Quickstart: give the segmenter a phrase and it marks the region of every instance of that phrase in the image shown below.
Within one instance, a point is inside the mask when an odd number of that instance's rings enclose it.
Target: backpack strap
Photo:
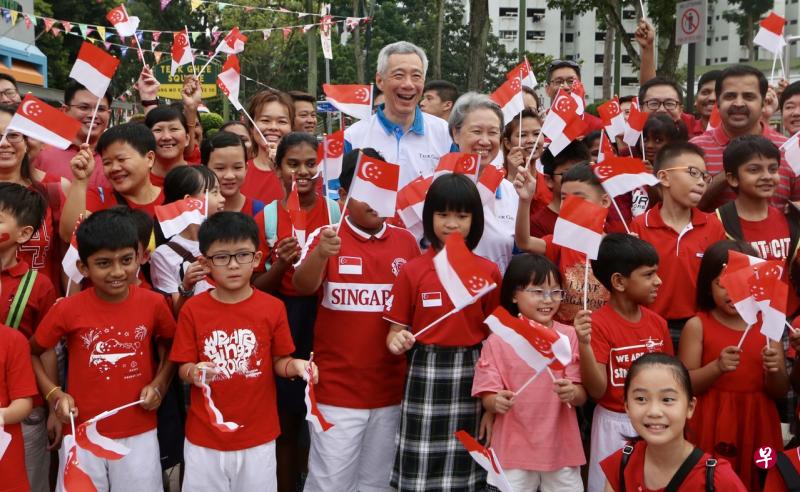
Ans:
[[[268,248],[272,249],[277,241],[277,214],[278,200],[275,200],[267,205],[263,208],[264,218],[265,236]]]
[[[33,269],[29,269],[22,277],[12,302],[5,324],[11,328],[18,329],[24,312],[33,289],[38,272]]]
[[[257,214],[263,210],[265,206],[264,202],[254,199],[253,198],[252,203],[253,216],[257,215]]]
[[[718,217],[722,223],[727,235],[734,240],[744,240],[743,233],[741,229],[741,225],[738,214],[736,209],[735,202],[731,201],[718,208],[716,212]]]
[[[113,191],[113,195],[118,205],[122,205],[130,208],[130,207],[127,201],[121,193],[114,189]]]
[[[194,263],[198,259],[183,246],[173,241],[170,241],[164,244],[171,249],[182,258],[184,262]],[[184,276],[183,267],[181,264],[178,271],[180,280],[182,281]]]
[[[707,459],[705,464],[706,468],[706,483],[705,488],[706,492],[715,492],[714,479],[714,471],[716,467],[718,462],[715,458],[711,457],[712,458]]]
[[[329,216],[333,223],[334,224],[339,223],[342,213],[338,202],[328,197],[324,197],[326,198],[326,203],[328,210]]]
[[[624,471],[627,465],[634,450],[634,445],[629,442],[622,449],[622,454],[619,471],[619,490],[616,492],[626,492],[626,487],[625,482]]]
[[[786,214],[787,222],[789,226],[790,236],[789,255],[787,259],[787,263],[789,271],[789,278],[793,280],[792,285],[796,285],[795,290],[800,289],[800,265],[796,264],[798,257],[798,251],[800,251],[800,210],[793,202],[789,202]]]
[[[800,491],[800,476],[788,457],[783,453],[779,452],[777,455],[776,465],[785,484],[788,491],[791,492],[796,492]]]
[[[677,492],[679,488],[694,467],[702,457],[704,453],[700,448],[695,447],[690,454],[684,461],[669,482],[665,488],[665,492]]]

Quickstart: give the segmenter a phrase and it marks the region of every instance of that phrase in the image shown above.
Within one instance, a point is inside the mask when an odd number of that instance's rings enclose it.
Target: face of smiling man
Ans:
[[[405,54],[393,54],[388,57],[388,63],[384,72],[376,74],[376,84],[383,94],[385,101],[384,113],[389,120],[402,126],[407,127],[413,123],[415,112],[424,88],[425,76],[423,62],[418,55],[411,53]]]

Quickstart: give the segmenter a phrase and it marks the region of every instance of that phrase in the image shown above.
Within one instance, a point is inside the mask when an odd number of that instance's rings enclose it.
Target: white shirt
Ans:
[[[494,210],[484,205],[484,230],[481,240],[473,252],[497,264],[502,275],[505,271],[513,254],[515,242],[515,226],[518,204],[518,195],[511,181],[504,179],[498,188],[495,203]]]
[[[151,267],[151,278],[154,288],[168,294],[177,293],[182,277],[181,272],[185,273],[191,263],[186,261],[166,244],[162,244],[152,253],[150,261]],[[187,239],[179,235],[175,235],[170,240],[184,248],[196,257],[200,257],[199,245],[198,241]],[[203,279],[194,286],[194,293],[199,294],[214,287]]]

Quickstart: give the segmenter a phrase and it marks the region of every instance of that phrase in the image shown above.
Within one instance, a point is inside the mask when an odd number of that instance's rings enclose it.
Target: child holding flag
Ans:
[[[759,447],[769,446],[776,450],[783,449],[780,420],[774,400],[785,397],[789,385],[781,342],[771,341],[766,347],[764,337],[758,333],[758,325],[752,327],[746,335],[747,324],[737,311],[726,290],[719,282],[732,251],[755,256],[755,251],[746,243],[725,240],[715,243],[705,251],[700,267],[697,283],[697,306],[700,311],[686,323],[680,342],[680,358],[689,370],[693,386],[698,394],[698,403],[690,428],[697,444],[706,451],[729,461],[750,491],[761,491],[760,471],[754,466],[753,455]]]
[[[413,235],[406,230],[389,225],[367,202],[345,197],[352,188],[360,154],[379,159],[380,155],[371,148],[345,154],[339,179],[339,193],[348,211],[339,230],[326,225],[311,234],[292,281],[300,294],[311,294],[322,288],[319,310],[314,328],[314,359],[325,376],[315,388],[319,409],[335,426],[325,432],[312,433],[308,475],[304,491],[351,490],[388,490],[393,460],[394,435],[399,421],[405,371],[405,358],[389,353],[385,347],[385,322],[382,315],[393,283],[406,263],[421,254]]]
[[[568,337],[572,363],[558,369],[545,368],[549,374],[534,373],[507,342],[497,334],[491,334],[484,344],[476,367],[472,390],[473,395],[482,399],[485,411],[497,415],[491,434],[491,444],[514,490],[584,490],[579,468],[586,463],[575,408],[586,401],[586,393],[580,382],[580,367],[578,363],[578,343],[574,328],[552,320],[564,293],[561,287],[561,274],[553,263],[539,255],[521,254],[512,259],[503,279],[500,299],[501,305],[510,315],[526,321],[530,320]],[[536,378],[530,387],[525,386],[535,374]]]
[[[451,311],[455,304],[436,272],[434,258],[443,248],[449,235],[458,233],[466,239],[466,247],[473,250],[483,234],[483,208],[478,190],[469,177],[461,174],[445,174],[434,180],[426,196],[423,212],[424,235],[432,247],[421,256],[410,261],[403,267],[394,283],[391,296],[385,310],[385,319],[391,323],[386,342],[390,351],[395,354],[409,352],[405,391],[403,398],[391,487],[401,490],[480,490],[484,482],[483,473],[453,435],[454,430],[465,430],[471,435],[478,435],[481,415],[481,402],[471,396],[475,365],[479,357],[481,344],[489,333],[483,321],[499,303],[496,290],[439,321],[417,339],[414,334]],[[468,251],[468,258],[483,275],[499,286],[501,279],[497,265]]]

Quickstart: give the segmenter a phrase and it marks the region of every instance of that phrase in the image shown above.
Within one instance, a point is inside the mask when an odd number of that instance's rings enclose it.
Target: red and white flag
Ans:
[[[90,452],[99,458],[109,460],[117,460],[127,455],[131,450],[115,440],[108,438],[100,434],[96,427],[97,423],[93,418],[76,427],[76,431],[75,440],[80,447]]]
[[[757,315],[760,310],[757,302],[750,289],[749,282],[754,273],[753,267],[757,264],[765,261],[763,259],[735,251],[728,251],[728,261],[720,277],[720,285],[726,289],[730,300],[739,314],[749,326],[757,323]]]
[[[12,439],[12,435],[4,430],[4,426],[0,423],[0,458],[1,460]]]
[[[786,43],[784,36],[784,27],[787,20],[771,11],[769,15],[759,22],[759,29],[753,41],[754,44],[758,45],[777,56],[781,53]]]
[[[504,168],[490,164],[485,166],[478,179],[477,186],[483,205],[488,207],[494,211],[497,190],[507,174]]]
[[[643,186],[653,186],[659,183],[659,181],[652,172],[648,172],[643,161],[640,159],[629,157],[621,157],[614,155],[608,157],[601,163],[599,162],[593,166],[593,170],[600,180],[603,187],[610,196],[615,197],[626,193]]]
[[[505,122],[509,122],[524,109],[524,102],[521,82],[519,78],[509,78],[496,90],[489,97],[499,105],[502,111]]]
[[[454,305],[455,309],[459,310],[471,304],[497,286],[487,272],[482,269],[466,245],[463,236],[459,233],[455,232],[448,235],[440,252],[436,254],[433,261],[436,273],[441,283]]]
[[[240,32],[238,26],[230,31],[217,46],[215,52],[221,52],[233,55],[243,51],[248,38]]]
[[[574,195],[568,195],[562,203],[555,225],[553,236],[553,243],[583,253],[590,259],[596,260],[604,232],[604,225],[608,213],[608,209]]]
[[[69,75],[69,77],[77,81],[87,88],[91,93],[99,98],[103,98],[121,61],[100,48],[89,42],[83,42],[79,51],[78,55]]]
[[[431,185],[433,180],[433,176],[425,177],[419,176],[398,191],[397,202],[397,214],[407,229],[411,231],[417,238],[421,238],[423,234],[422,221],[422,215],[426,194]]]
[[[521,80],[522,87],[528,87],[532,89],[537,86],[537,81],[527,58],[526,58],[513,69],[507,73],[506,78],[509,80],[515,78]]]
[[[76,139],[81,126],[80,122],[28,93],[22,101],[7,127],[6,131],[15,131],[63,150],[70,146]]]
[[[580,117],[576,117],[567,123],[562,133],[551,139],[551,141],[547,148],[550,149],[551,153],[555,156],[572,142],[585,134],[588,128],[588,124]]]
[[[344,150],[344,130],[341,130],[324,136],[322,143],[318,146],[317,155],[317,159],[318,165],[322,166],[324,179],[328,181],[339,179],[341,173]]]
[[[630,112],[626,122],[626,126],[623,138],[624,142],[631,147],[635,146],[639,141],[645,125],[649,117],[649,113],[640,110],[638,103],[631,103]]]
[[[784,158],[789,165],[796,176],[800,176],[800,132],[798,132],[781,145],[781,149],[784,153]]]
[[[325,419],[318,407],[315,396],[313,379],[312,378],[310,360],[309,361],[309,369],[304,379],[306,379],[305,397],[306,413],[306,420],[310,422],[314,428],[315,432],[325,432],[335,426]]]
[[[185,230],[191,224],[200,225],[205,219],[205,200],[198,198],[188,197],[168,204],[155,207],[155,214],[165,238],[169,238]]]
[[[473,459],[488,473],[488,478],[494,486],[498,488],[501,492],[514,492],[512,487],[505,474],[493,449],[484,447],[464,430],[458,430],[455,435],[465,448]]]
[[[600,163],[604,161],[607,157],[617,155],[608,138],[606,137],[605,132],[601,132],[600,139],[600,146],[596,163]]]
[[[714,104],[712,110],[706,129],[706,131],[712,130],[720,127],[721,123],[722,123],[721,118],[717,104]]]
[[[134,16],[129,16],[124,5],[121,5],[108,12],[106,16],[107,20],[113,25],[116,30],[118,35],[122,38],[135,35],[140,21],[138,17]]]
[[[578,116],[576,111],[578,106],[574,99],[568,94],[562,90],[559,90],[558,94],[545,119],[541,130],[543,134],[552,141],[548,147],[554,157],[575,138],[583,132],[576,132],[582,122]],[[572,126],[576,120],[580,121],[577,126]]]
[[[69,247],[62,260],[62,268],[71,283],[79,284],[84,278],[77,266],[77,261],[80,259],[78,251],[78,246],[76,236],[77,229],[83,218],[82,215],[78,220],[74,229],[73,230]]]
[[[240,80],[240,67],[238,57],[234,55],[230,55],[223,65],[222,69],[217,78],[217,84],[233,105],[238,110],[243,111],[244,109],[239,100]]]
[[[203,379],[200,384],[203,397],[204,406],[209,416],[211,425],[221,432],[236,432],[241,426],[233,422],[225,421],[222,414],[213,401],[211,394],[211,389],[207,382]]]
[[[509,344],[517,355],[528,365],[538,373],[551,365],[555,368],[562,369],[572,361],[572,350],[567,336],[533,321],[512,316],[507,310],[500,306],[484,321],[492,332]]]
[[[303,247],[306,241],[307,217],[306,211],[301,208],[296,180],[293,178],[291,190],[287,198],[286,205],[292,226],[293,234],[297,239],[300,246]]]
[[[63,445],[67,451],[67,456],[65,465],[63,471],[63,486],[64,492],[96,492],[96,489],[90,477],[80,466],[77,454],[78,447],[76,443],[75,438],[71,435],[65,435]]]
[[[376,211],[380,217],[391,217],[395,215],[399,181],[400,166],[396,164],[387,162],[361,154],[360,160],[357,167],[357,171],[348,194],[353,199],[367,203],[369,207]]]
[[[341,112],[358,119],[366,119],[372,116],[372,85],[357,85],[351,84],[339,85],[323,84],[323,90],[326,96],[326,100],[337,108]]]
[[[573,99],[577,105],[576,113],[580,116],[584,115],[585,109],[585,100],[586,96],[585,92],[585,88],[580,80],[576,80],[573,84],[571,88],[570,93]]]
[[[468,153],[464,152],[450,152],[441,157],[434,172],[434,179],[442,175],[451,173],[464,174],[471,178],[474,183],[477,179],[478,171],[480,167],[480,158],[479,154]]]
[[[175,73],[179,67],[193,62],[194,58],[192,53],[188,31],[184,29],[173,34],[173,41],[171,49],[171,69],[170,74],[174,76]]]
[[[618,98],[616,95],[614,98],[598,106],[597,110],[604,124],[606,132],[609,138],[613,140],[619,135],[624,135],[626,127],[626,123],[624,115],[620,107]]]

